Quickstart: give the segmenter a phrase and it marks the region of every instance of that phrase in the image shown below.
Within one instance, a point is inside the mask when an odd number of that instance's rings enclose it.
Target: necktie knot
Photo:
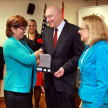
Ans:
[[[55,32],[59,31],[57,30],[59,29],[55,28]]]
[[[57,40],[57,33],[58,29],[56,28],[55,27],[55,32],[53,42],[53,49],[55,47]]]

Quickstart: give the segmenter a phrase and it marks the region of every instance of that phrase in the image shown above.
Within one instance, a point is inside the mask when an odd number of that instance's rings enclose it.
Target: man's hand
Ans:
[[[60,77],[64,75],[64,70],[62,66],[58,71],[54,73],[55,76],[59,78]]]
[[[43,50],[40,48],[39,50],[34,52],[34,53],[36,57],[36,59],[40,58],[40,54],[43,54]]]
[[[40,52],[39,51],[35,51],[34,53],[36,57],[37,60],[40,56]]]
[[[39,54],[43,54],[43,49],[40,48],[38,51],[41,53]]]

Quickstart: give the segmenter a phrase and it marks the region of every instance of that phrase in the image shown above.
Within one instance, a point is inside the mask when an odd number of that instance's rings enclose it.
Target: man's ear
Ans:
[[[62,13],[58,12],[58,17],[61,18],[61,14]]]

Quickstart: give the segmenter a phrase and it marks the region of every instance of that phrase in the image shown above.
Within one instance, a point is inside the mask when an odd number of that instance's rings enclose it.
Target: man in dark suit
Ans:
[[[65,20],[62,19],[62,14],[60,8],[59,8],[56,6],[51,6],[47,8],[46,13],[45,15],[48,23],[49,23],[50,27],[46,27],[44,30],[43,35],[43,43],[41,49],[38,50],[43,53],[50,54],[51,56],[51,65],[52,73],[45,73],[44,76],[45,98],[46,97],[47,108],[76,108],[75,105],[75,94],[76,84],[77,70],[78,62],[79,58],[82,53],[84,48],[84,44],[80,41],[80,36],[78,33],[79,27],[78,27],[75,25],[69,23]],[[54,48],[53,47],[53,40],[55,32],[55,28],[57,28],[58,29],[57,34],[57,42]]]

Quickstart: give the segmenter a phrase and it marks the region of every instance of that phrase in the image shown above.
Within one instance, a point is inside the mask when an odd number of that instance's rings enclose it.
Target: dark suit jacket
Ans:
[[[3,72],[4,64],[3,51],[3,47],[0,46],[0,80],[4,79],[3,78]]]
[[[44,29],[43,36],[43,43],[41,48],[43,49],[43,52],[51,55],[51,60],[52,58],[51,64],[51,68],[53,72],[53,73],[59,70],[60,67],[63,67],[65,71],[64,75],[62,77],[58,78],[53,75],[53,77],[51,73],[45,73],[44,78],[44,85],[46,89],[49,87],[51,80],[52,77],[53,79],[56,90],[60,92],[70,91],[74,91],[76,87],[76,83],[77,71],[78,62],[79,58],[82,53],[84,49],[84,45],[80,40],[80,35],[78,33],[79,27],[75,26],[76,25],[71,24],[66,21],[65,25],[62,31],[54,49],[53,48],[53,35],[54,29],[49,27],[47,27]]]

